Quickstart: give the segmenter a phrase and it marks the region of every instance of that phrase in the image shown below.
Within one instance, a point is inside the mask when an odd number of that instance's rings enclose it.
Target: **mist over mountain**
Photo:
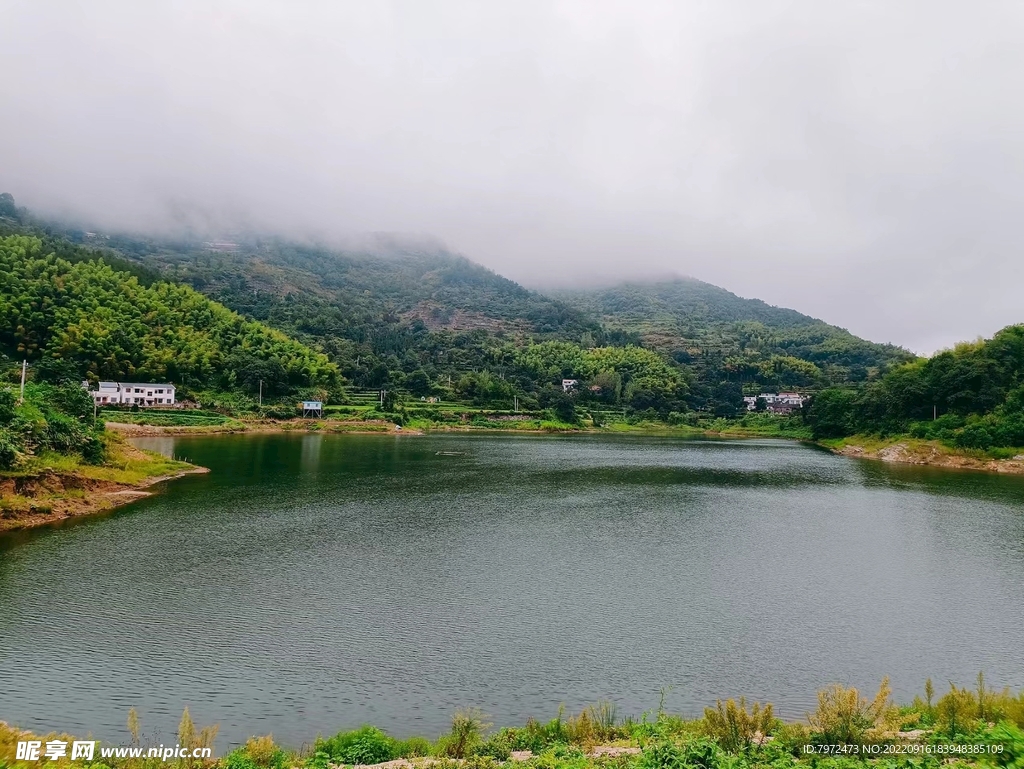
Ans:
[[[194,236],[172,238],[83,229],[66,223],[46,221],[21,208],[8,225],[14,231],[43,235],[47,244],[78,261],[98,260],[136,275],[144,285],[186,285],[254,322],[263,323],[322,353],[340,372],[346,387],[398,389],[422,396],[444,386],[451,396],[498,404],[516,395],[523,404],[549,408],[563,396],[562,378],[584,381],[588,393],[606,406],[620,404],[664,418],[669,414],[696,411],[728,416],[742,408],[742,395],[768,388],[814,390],[831,385],[871,381],[912,356],[901,348],[873,343],[796,311],[772,306],[693,279],[674,278],[646,283],[623,283],[604,289],[540,292],[525,287],[434,242],[374,236],[355,249],[242,233],[205,240]]]
[[[243,230],[333,241],[367,232],[423,233],[528,286],[578,286],[582,275],[622,281],[659,274],[688,275],[832,321],[863,337],[900,344],[925,353],[1018,321],[1024,235],[1016,223],[1024,189],[1024,106],[1008,96],[1024,87],[1024,15],[1019,4],[995,2],[964,8],[963,3],[715,3],[465,2],[280,4],[256,0],[211,5],[189,0],[172,4],[104,3],[54,9],[44,3],[8,2],[0,30],[0,64],[8,73],[0,106],[4,152],[0,185],[34,210],[121,231],[218,234]]]

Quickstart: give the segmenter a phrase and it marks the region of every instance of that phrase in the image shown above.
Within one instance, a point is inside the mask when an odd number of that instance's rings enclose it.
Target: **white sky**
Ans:
[[[280,2],[0,0],[0,188],[37,212],[82,216],[98,225],[146,229],[189,223],[336,236],[365,232],[425,234],[510,277],[535,287],[684,273],[831,321],[865,337],[926,352],[1024,320],[1024,99],[1024,5],[1017,2],[768,2],[620,2],[431,2]]]

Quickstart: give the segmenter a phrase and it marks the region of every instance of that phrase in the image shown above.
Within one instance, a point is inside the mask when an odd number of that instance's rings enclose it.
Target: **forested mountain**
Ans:
[[[161,272],[167,278],[186,283],[250,315],[292,325],[296,330],[320,336],[342,336],[360,340],[382,324],[422,325],[432,331],[484,331],[499,335],[578,336],[586,332],[600,333],[600,327],[581,312],[564,303],[529,290],[465,258],[439,250],[412,250],[386,245],[371,252],[347,251],[274,239],[239,238],[237,242],[161,241],[120,236],[104,240],[103,244]],[[283,299],[306,303],[300,316]]]
[[[795,312],[744,299],[700,281],[676,281],[550,296],[527,289],[464,258],[439,250],[388,245],[363,252],[240,235],[213,242],[94,233],[31,220],[23,214],[22,229],[40,228],[73,259],[100,259],[115,269],[132,271],[139,285],[185,284],[252,320],[266,323],[326,355],[354,387],[404,390],[417,397],[433,393],[496,407],[510,405],[514,397],[527,407],[548,407],[563,399],[561,378],[579,379],[575,401],[597,400],[614,407],[659,413],[695,411],[729,416],[742,407],[742,394],[763,389],[812,389],[875,378],[888,366],[912,357],[902,350],[861,340],[844,331]]]
[[[83,378],[146,381],[172,381],[190,390],[250,388],[261,378],[268,394],[284,394],[306,388],[338,389],[341,381],[336,367],[323,355],[258,322],[246,319],[185,286],[161,280],[142,281],[135,275],[98,260],[89,251],[61,242],[49,242],[27,235],[0,236],[0,343],[8,359],[29,358],[49,379],[75,381]]]
[[[904,349],[865,341],[840,328],[789,309],[772,306],[760,300],[742,298],[726,290],[698,280],[681,278],[647,283],[628,283],[591,291],[560,292],[559,297],[600,320],[607,328],[627,330],[638,335],[646,347],[665,351],[681,362],[693,362],[708,356],[720,360],[720,366],[743,381],[769,380],[773,373],[782,375],[784,383],[807,387],[825,381],[863,381],[895,362],[903,362],[914,357]],[[817,371],[803,364],[812,363]]]

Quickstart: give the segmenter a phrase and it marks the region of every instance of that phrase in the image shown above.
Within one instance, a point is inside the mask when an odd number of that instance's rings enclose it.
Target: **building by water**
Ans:
[[[164,406],[170,406],[175,405],[175,385],[167,383],[127,383],[107,381],[100,381],[97,390],[90,391],[94,401],[98,406],[109,405],[137,405],[141,407]]]

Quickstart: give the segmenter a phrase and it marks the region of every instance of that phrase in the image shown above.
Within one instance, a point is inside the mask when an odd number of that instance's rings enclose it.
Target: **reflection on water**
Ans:
[[[686,441],[645,437],[427,436],[341,436],[301,434],[144,439],[146,446],[211,467],[212,474],[181,479],[163,494],[103,517],[0,540],[0,719],[43,730],[59,728],[122,739],[127,709],[138,707],[145,728],[171,734],[186,703],[198,721],[221,723],[221,746],[266,731],[295,746],[316,735],[370,721],[397,733],[437,735],[458,706],[480,706],[499,724],[553,716],[561,702],[571,710],[607,697],[626,714],[657,706],[660,688],[672,686],[666,706],[693,713],[719,696],[772,699],[784,715],[797,717],[813,707],[815,688],[837,680],[872,689],[888,673],[899,696],[910,698],[927,678],[968,682],[981,670],[998,685],[1024,686],[1020,656],[1024,619],[1024,478],[887,465],[843,458],[785,441]]]

